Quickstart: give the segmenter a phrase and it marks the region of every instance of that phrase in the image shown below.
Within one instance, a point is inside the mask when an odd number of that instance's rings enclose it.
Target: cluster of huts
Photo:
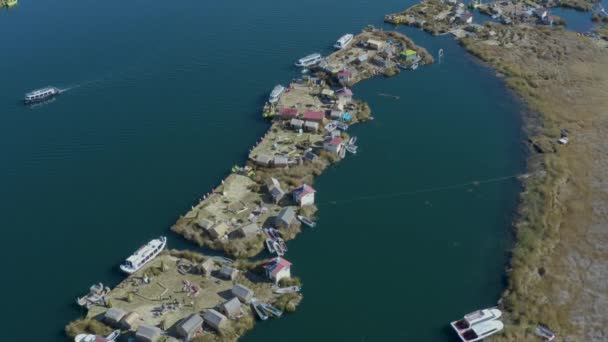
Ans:
[[[253,291],[247,287],[241,284],[237,284],[230,290],[231,298],[213,308],[205,310],[199,313],[193,313],[176,324],[174,331],[178,338],[185,340],[190,340],[202,332],[205,326],[216,331],[221,332],[225,330],[231,319],[238,319],[244,314],[243,305],[250,303],[255,295]],[[165,333],[162,329],[156,326],[144,323],[138,312],[127,312],[118,308],[109,308],[103,315],[102,320],[105,324],[118,329],[135,331],[135,341],[148,342],[157,342]],[[224,266],[220,271],[220,275],[226,279],[230,279],[234,280],[238,271],[228,266]],[[274,271],[269,271],[269,278],[274,280],[278,277],[290,276],[288,265],[286,272],[284,267],[279,271],[275,271],[276,266],[272,266]],[[270,261],[268,265],[275,265],[275,261]]]
[[[548,8],[538,5],[522,2],[501,1],[503,2],[495,2],[489,5],[479,7],[482,12],[492,16],[493,18],[500,19],[502,23],[507,24],[519,23],[523,22],[528,23],[546,25],[554,25],[554,18],[550,13]]]

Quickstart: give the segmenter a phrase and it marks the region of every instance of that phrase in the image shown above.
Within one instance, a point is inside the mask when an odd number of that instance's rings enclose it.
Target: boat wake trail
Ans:
[[[529,177],[531,174],[516,174],[514,175],[506,176],[482,180],[443,186],[429,188],[402,192],[379,194],[375,194],[364,196],[360,196],[352,198],[339,200],[330,201],[318,204],[318,206],[329,205],[327,204],[335,205],[361,201],[393,198],[425,193],[435,192],[460,188],[472,186],[477,186],[484,184],[499,182],[517,178],[522,179]]]

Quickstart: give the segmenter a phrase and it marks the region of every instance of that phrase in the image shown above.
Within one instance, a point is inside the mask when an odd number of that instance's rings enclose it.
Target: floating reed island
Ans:
[[[77,302],[87,310],[86,315],[66,326],[66,333],[80,342],[86,342],[84,333],[91,337],[124,334],[135,337],[139,341],[176,341],[180,340],[207,341],[233,341],[253,327],[256,320],[264,320],[294,311],[302,299],[300,280],[291,276],[291,263],[283,257],[288,251],[287,241],[296,238],[303,225],[314,227],[316,214],[314,179],[332,164],[346,157],[346,153],[357,154],[356,138],[348,135],[348,126],[372,119],[369,105],[353,98],[352,86],[358,82],[377,75],[392,76],[400,72],[433,62],[433,57],[403,34],[368,28],[348,41],[340,50],[307,66],[301,78],[293,80],[287,87],[277,86],[265,107],[263,115],[271,121],[270,130],[250,149],[246,166],[234,166],[228,176],[206,195],[171,227],[172,231],[199,245],[223,252],[237,260],[200,254],[190,251],[164,251],[112,289],[97,284]],[[246,259],[260,254],[265,248],[276,257],[254,262]]]
[[[293,80],[275,103],[269,103],[265,106],[270,115],[266,115],[271,121],[271,126],[264,136],[250,149],[248,161],[244,167],[234,167],[232,173],[173,225],[172,230],[199,245],[221,250],[234,257],[250,257],[258,254],[264,249],[266,240],[261,227],[276,227],[286,241],[292,239],[301,231],[301,223],[297,216],[313,218],[317,209],[314,205],[314,177],[319,175],[330,165],[344,158],[348,150],[357,152],[347,132],[349,126],[371,119],[371,111],[368,105],[353,98],[351,86],[365,79],[379,75],[392,76],[417,63],[421,65],[433,63],[432,55],[403,34],[396,32],[386,32],[369,27],[361,33],[355,36],[348,46],[331,54],[317,64],[309,67],[309,73],[301,78]]]

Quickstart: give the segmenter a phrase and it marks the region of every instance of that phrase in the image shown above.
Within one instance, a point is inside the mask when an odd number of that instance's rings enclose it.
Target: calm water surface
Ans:
[[[269,126],[259,118],[262,103],[272,87],[297,75],[290,65],[297,58],[314,51],[330,52],[330,46],[342,33],[357,32],[367,24],[381,25],[382,15],[410,6],[413,1],[271,1],[150,1],[114,2],[81,1],[29,2],[22,0],[17,8],[0,12],[2,59],[0,66],[0,198],[4,247],[0,251],[5,272],[0,285],[4,307],[11,312],[3,332],[6,340],[63,341],[62,327],[81,313],[73,306],[74,298],[98,280],[112,285],[122,279],[115,266],[143,242],[162,233],[204,193],[219,182],[233,164],[244,162],[247,150]],[[298,312],[283,319],[261,323],[244,341],[260,341],[279,336],[295,341],[328,340],[386,341],[391,340],[450,341],[446,323],[470,310],[494,304],[504,286],[503,272],[511,242],[510,224],[519,188],[514,180],[426,192],[406,193],[520,173],[524,167],[519,116],[521,109],[491,72],[473,62],[450,37],[434,38],[416,30],[403,30],[430,51],[446,50],[443,62],[389,79],[373,79],[355,86],[355,95],[371,103],[376,121],[351,129],[359,138],[359,153],[327,171],[316,183],[320,211],[318,229],[307,231],[290,244],[289,259],[294,262],[293,274],[303,278],[305,299]],[[28,110],[18,102],[26,91],[47,85],[72,88],[51,104]],[[174,235],[170,235],[170,247],[193,247]],[[399,100],[378,96],[380,92],[401,96]],[[35,330],[30,325],[32,316],[37,321]]]

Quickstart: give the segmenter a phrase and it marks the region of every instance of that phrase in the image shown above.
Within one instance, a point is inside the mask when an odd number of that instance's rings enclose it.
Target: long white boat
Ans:
[[[300,67],[308,67],[314,65],[318,63],[322,60],[322,55],[318,53],[314,53],[309,55],[298,60],[295,64],[295,66]]]
[[[300,292],[301,288],[298,286],[289,286],[291,287],[279,288],[275,289],[273,292],[277,294],[281,294],[294,293]]]
[[[157,239],[153,239],[145,245],[141,247],[132,255],[128,257],[124,263],[120,265],[120,269],[124,272],[128,274],[132,274],[136,272],[140,269],[147,263],[154,259],[165,248],[166,244],[166,237],[162,236]]]
[[[26,94],[25,93],[24,102],[26,104],[30,104],[45,101],[55,96],[60,94],[61,90],[58,88],[49,86],[41,89],[35,90]]]
[[[347,46],[352,42],[354,37],[353,34],[346,34],[344,35],[338,39],[334,45],[334,48],[339,49],[337,50],[343,49]]]
[[[285,91],[285,87],[279,84],[274,87],[270,94],[268,102],[273,103],[275,103],[279,101],[280,97],[283,93]]]
[[[488,321],[495,320],[501,317],[502,313],[499,309],[495,308],[488,308],[475,311],[467,314],[461,319],[450,323],[453,329],[459,334],[463,331],[470,329],[473,325],[481,323]]]
[[[480,341],[500,331],[504,328],[504,324],[499,320],[491,320],[475,324],[469,329],[459,334],[460,339],[464,342],[471,342]]]
[[[120,330],[115,330],[109,335],[105,337],[100,336],[91,334],[80,334],[75,337],[75,342],[114,342],[120,335]]]

